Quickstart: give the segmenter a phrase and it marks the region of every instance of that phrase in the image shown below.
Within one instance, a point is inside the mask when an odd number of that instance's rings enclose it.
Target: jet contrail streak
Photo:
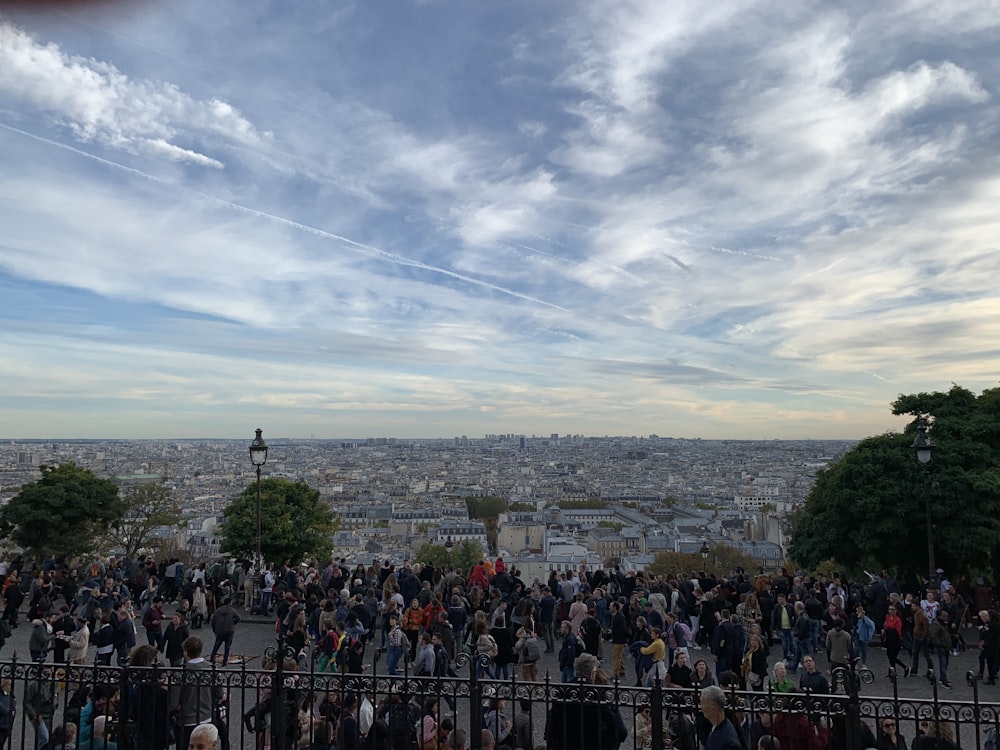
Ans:
[[[325,239],[334,240],[361,251],[366,255],[398,265],[415,268],[443,275],[473,285],[536,304],[563,311],[568,311],[561,306],[509,289],[446,269],[382,250],[376,247],[299,222],[240,204],[188,187],[171,182],[138,169],[115,162],[79,149],[14,127],[0,122],[0,128],[76,154],[135,176],[201,197],[243,213],[297,229]]]

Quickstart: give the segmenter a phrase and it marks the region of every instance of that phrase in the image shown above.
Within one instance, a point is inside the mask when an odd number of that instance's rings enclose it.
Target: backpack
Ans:
[[[340,639],[335,658],[337,666],[340,671],[346,671],[349,656],[354,643],[356,642],[354,638],[346,634]]]
[[[582,639],[578,636],[573,633],[566,637],[573,637],[574,658],[581,656],[584,652],[585,648]]]
[[[541,653],[537,639],[533,638],[529,638],[525,640],[523,655],[523,659],[524,663],[532,664],[538,662],[541,657]]]
[[[321,639],[318,645],[318,650],[328,657],[332,657],[337,647],[337,635],[335,630],[328,630]]]
[[[686,647],[692,639],[692,633],[690,627],[684,623],[678,621],[673,624],[672,630],[677,648]]]

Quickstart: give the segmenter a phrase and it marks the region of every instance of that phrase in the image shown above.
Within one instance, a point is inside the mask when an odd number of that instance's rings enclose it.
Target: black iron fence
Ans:
[[[610,683],[503,680],[483,679],[467,654],[456,658],[454,675],[441,678],[378,674],[378,660],[367,674],[318,672],[318,662],[298,664],[290,654],[280,660],[272,649],[262,669],[222,668],[198,662],[180,667],[127,667],[0,662],[0,739],[14,748],[59,747],[70,724],[77,728],[76,747],[84,749],[163,750],[169,747],[187,748],[188,737],[197,725],[211,723],[220,736],[218,748],[377,750],[447,750],[450,746],[481,749],[487,729],[499,748],[533,748],[543,743],[550,750],[623,750],[701,747],[700,740],[711,727],[699,709],[699,690],[654,686],[645,688]],[[1000,727],[1000,703],[981,701],[978,680],[970,671],[971,701],[947,700],[930,679],[927,699],[901,698],[894,676],[891,696],[864,695],[871,673],[854,667],[834,671],[834,694],[726,690],[729,717],[745,735],[747,746],[755,749],[760,734],[776,735],[783,748],[828,748],[858,750],[873,746],[890,724],[910,742],[920,733],[938,737],[960,748],[985,748]],[[620,721],[621,734],[605,730]]]

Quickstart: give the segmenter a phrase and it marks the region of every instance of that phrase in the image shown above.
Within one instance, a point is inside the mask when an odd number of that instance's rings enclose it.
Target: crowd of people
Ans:
[[[729,724],[711,722],[717,686],[782,693],[798,691],[826,694],[841,688],[845,669],[869,662],[873,641],[884,647],[889,667],[908,677],[925,664],[944,690],[950,688],[949,659],[962,648],[978,647],[980,677],[994,685],[1000,665],[1000,617],[982,605],[968,630],[968,602],[981,603],[980,591],[958,589],[946,580],[907,593],[886,571],[864,583],[791,573],[749,575],[740,569],[723,578],[695,572],[664,576],[584,567],[528,580],[501,558],[481,561],[468,571],[385,561],[351,567],[336,558],[323,565],[268,564],[257,574],[248,564],[222,560],[187,567],[177,560],[99,558],[71,568],[48,559],[31,571],[20,561],[0,561],[4,608],[0,629],[0,647],[26,607],[32,629],[29,645],[32,660],[84,664],[154,664],[162,655],[169,666],[228,665],[240,610],[274,618],[275,628],[295,655],[287,670],[362,674],[385,655],[384,674],[451,677],[458,653],[468,653],[480,677],[507,679],[515,668],[523,680],[536,681],[543,654],[553,654],[563,683],[583,681],[700,689],[703,704],[699,723],[668,727],[675,742],[687,736],[707,747],[728,747]],[[372,732],[402,732],[402,711],[389,696],[377,704],[372,696],[331,694],[289,706],[288,739],[318,738],[315,748],[350,750],[362,747]],[[738,722],[732,727],[747,746],[826,746],[829,729],[817,718],[780,716]],[[420,750],[445,746],[456,729],[438,720],[435,706],[405,705],[407,732],[422,724]],[[508,715],[503,705],[483,706],[484,724],[500,748],[526,747],[514,723],[531,709]],[[68,726],[53,728],[41,689],[27,708],[41,747],[70,747]],[[601,710],[585,720],[602,724],[579,739],[580,747],[617,748],[624,738],[621,717]],[[219,694],[188,718],[173,718],[185,747],[190,730],[217,714],[225,696]],[[263,744],[272,707],[268,694],[243,716],[245,727]],[[894,750],[906,746],[893,722],[883,722],[872,731],[873,744]],[[208,624],[215,643],[206,661],[197,631]],[[546,722],[550,727],[567,723],[565,706],[556,704]],[[77,744],[103,730],[92,721],[80,726]],[[90,705],[80,698],[82,723],[95,699],[109,706],[115,696],[90,696]],[[651,726],[640,710],[635,717],[635,734],[646,736]],[[913,741],[918,750],[923,737],[947,734],[948,727],[932,726]],[[559,746],[567,732],[547,733],[548,747]],[[965,642],[967,632],[979,632],[975,644]],[[176,695],[162,701],[177,712]]]

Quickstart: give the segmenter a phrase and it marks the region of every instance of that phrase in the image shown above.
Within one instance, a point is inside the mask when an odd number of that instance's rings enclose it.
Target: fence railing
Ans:
[[[698,739],[710,728],[700,711],[697,689],[664,688],[659,682],[647,688],[611,683],[503,680],[483,679],[470,656],[458,655],[454,675],[440,678],[379,674],[377,659],[369,674],[342,674],[317,671],[318,663],[299,664],[270,650],[271,669],[221,668],[203,662],[177,667],[127,667],[0,662],[0,739],[14,748],[39,748],[47,736],[54,748],[60,729],[71,723],[79,727],[78,749],[165,750],[169,747],[187,748],[187,736],[197,724],[211,722],[220,734],[219,748],[289,750],[306,747],[345,750],[446,750],[450,729],[464,735],[464,747],[477,750],[483,746],[483,730],[489,730],[500,748],[532,748],[543,742],[551,750],[699,748]],[[891,720],[911,743],[919,732],[950,738],[957,748],[982,748],[1000,726],[1000,703],[981,701],[978,678],[968,672],[972,701],[945,700],[930,680],[928,698],[901,697],[893,675],[891,696],[861,695],[862,686],[871,682],[871,674],[854,666],[834,671],[834,695],[726,690],[731,716],[755,747],[760,732],[772,734],[786,747],[864,750]],[[626,739],[607,729],[619,719]],[[430,743],[423,730],[436,729]]]

